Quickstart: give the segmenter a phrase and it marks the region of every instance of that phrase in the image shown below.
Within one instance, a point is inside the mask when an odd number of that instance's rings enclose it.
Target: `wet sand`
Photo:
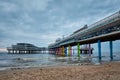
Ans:
[[[20,69],[6,70],[0,71],[0,80],[120,80],[120,62],[109,62],[111,63],[106,63],[99,65],[90,65],[74,66],[62,66],[50,67],[36,68],[24,69]]]

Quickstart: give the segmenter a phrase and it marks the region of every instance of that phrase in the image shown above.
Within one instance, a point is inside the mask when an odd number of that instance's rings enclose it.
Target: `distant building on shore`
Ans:
[[[46,51],[48,49],[45,47],[38,47],[32,44],[28,43],[18,43],[15,45],[10,46],[12,47],[7,47],[8,53],[25,53],[23,54],[28,53],[34,53]]]

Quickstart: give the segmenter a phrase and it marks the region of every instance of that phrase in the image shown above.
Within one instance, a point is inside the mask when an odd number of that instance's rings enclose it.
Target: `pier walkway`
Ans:
[[[110,54],[110,58],[113,59],[113,41],[115,40],[119,40],[120,38],[120,11],[117,12],[97,22],[93,24],[88,26],[86,24],[83,28],[78,30],[74,32],[69,36],[52,44],[51,43],[48,47],[50,51],[54,51],[62,54],[63,55],[67,53],[69,55],[71,54],[71,50],[70,52],[72,46],[76,46],[77,44],[78,53],[78,57],[80,57],[81,44],[82,45],[87,45],[85,44],[89,45],[89,52],[91,55],[91,45],[89,44],[98,43],[98,55],[100,60],[101,58],[101,42],[104,42],[109,41]]]

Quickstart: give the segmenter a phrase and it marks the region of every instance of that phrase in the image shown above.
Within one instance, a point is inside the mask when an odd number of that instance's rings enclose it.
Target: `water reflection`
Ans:
[[[75,54],[71,56],[61,56],[50,54],[14,54],[0,53],[0,68],[16,67],[40,67],[51,66],[66,65],[89,65],[93,64],[97,65],[103,63],[103,62],[107,62],[111,61],[110,58],[110,57],[108,53],[104,53],[102,56],[102,58],[100,61],[98,58],[97,53],[95,53],[90,56],[88,55],[90,54],[81,54],[81,56],[79,57],[77,57],[77,53],[73,53]],[[115,53],[117,54],[114,54],[114,58],[113,61],[120,61],[120,55],[119,53]]]

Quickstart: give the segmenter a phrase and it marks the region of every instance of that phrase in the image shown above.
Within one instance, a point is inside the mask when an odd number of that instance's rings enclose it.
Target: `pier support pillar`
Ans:
[[[57,53],[56,53],[58,56],[59,52],[59,48],[57,48]]]
[[[10,50],[8,50],[8,53],[10,53]]]
[[[62,47],[60,47],[60,53],[58,54],[62,55]]]
[[[55,48],[55,54],[57,54],[58,50],[57,52],[57,48]]]
[[[108,42],[110,43],[110,57],[112,61],[113,58],[113,45],[112,41]]]
[[[52,49],[50,49],[50,54],[52,54]],[[42,54],[42,49],[41,52]],[[28,52],[29,54],[29,51]]]
[[[12,50],[13,55],[14,54],[14,50]]]
[[[67,55],[67,47],[65,47],[65,51],[64,52],[66,57]]]
[[[72,47],[70,47],[70,54],[72,57]]]
[[[63,45],[62,48],[62,56],[64,56],[65,49]]]
[[[73,51],[72,50],[73,54],[75,53],[74,50],[75,49],[72,49]]]
[[[80,44],[79,42],[77,46],[78,50],[78,57],[80,57]]]
[[[101,60],[101,42],[102,41],[98,40],[98,50],[99,60]]]
[[[68,49],[68,56],[71,56],[72,55],[71,50],[71,46],[69,44]]]
[[[92,48],[91,50],[91,44],[89,44],[89,52],[88,50],[89,56],[91,56],[91,52]]]
[[[59,47],[59,55],[61,55],[61,47]]]
[[[68,56],[70,56],[70,44],[68,47]]]

